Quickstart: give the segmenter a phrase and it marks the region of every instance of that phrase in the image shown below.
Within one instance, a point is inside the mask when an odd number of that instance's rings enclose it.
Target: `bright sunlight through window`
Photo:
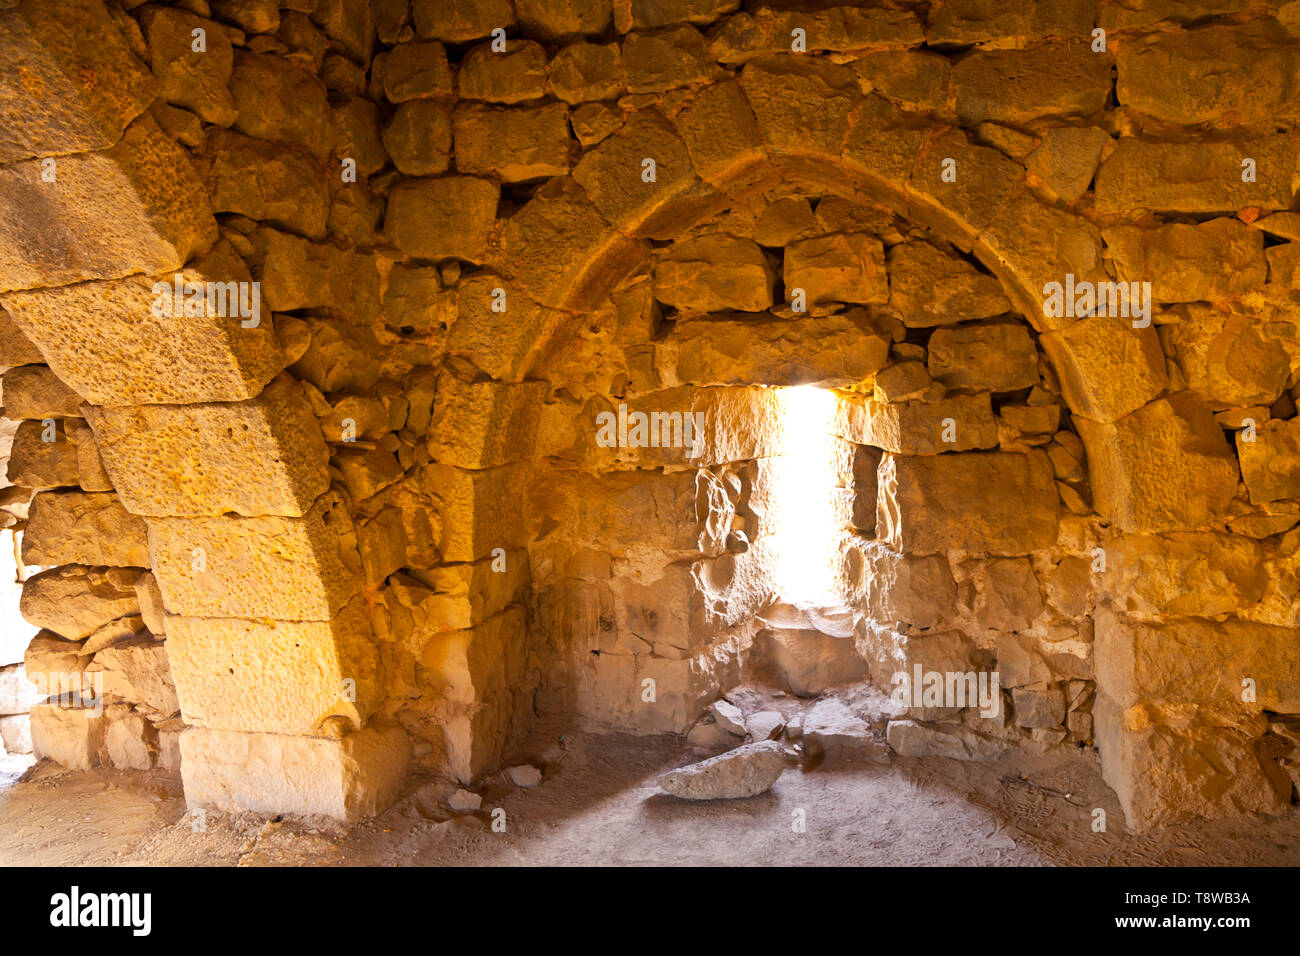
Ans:
[[[827,606],[839,603],[832,589],[832,559],[838,534],[833,499],[836,482],[832,431],[836,397],[830,392],[810,385],[780,389],[784,449],[776,470],[775,490],[778,514],[775,524],[777,579],[783,601],[793,604]]]

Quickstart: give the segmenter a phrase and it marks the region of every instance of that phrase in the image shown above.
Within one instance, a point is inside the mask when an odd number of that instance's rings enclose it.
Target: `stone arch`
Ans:
[[[584,310],[649,253],[651,240],[668,240],[741,196],[756,194],[784,176],[870,197],[967,250],[1001,281],[1014,305],[1033,325],[1059,377],[1064,400],[1076,418],[1094,471],[1095,507],[1121,541],[1128,533],[1189,532],[1226,508],[1237,489],[1238,468],[1211,414],[1169,380],[1156,328],[1120,318],[1052,319],[1042,310],[1044,284],[1066,280],[1107,282],[1100,230],[1090,221],[1037,194],[1021,166],[957,128],[937,131],[914,126],[884,99],[859,92],[846,68],[811,59],[779,56],[748,62],[736,80],[725,79],[697,90],[669,115],[654,108],[631,114],[622,128],[587,153],[569,175],[549,180],[524,207],[503,222],[488,262],[514,301],[522,301],[502,342],[478,324],[462,290],[460,324],[452,331],[448,348],[503,382],[523,382],[540,367],[547,349],[561,346]],[[1251,742],[1232,726],[1234,704],[1201,697],[1206,728],[1186,737],[1168,726],[1141,726],[1142,701],[1161,692],[1134,658],[1134,633],[1119,625],[1100,638],[1107,651],[1097,675],[1107,705],[1099,707],[1098,737],[1105,773],[1135,827],[1211,811],[1216,804],[1255,811],[1274,807],[1250,757]],[[1223,765],[1249,776],[1252,782],[1225,795],[1213,781]],[[642,157],[656,159],[657,180],[645,184],[639,176]],[[956,159],[957,181],[942,181],[941,159]],[[1258,665],[1272,670],[1279,663],[1264,653]],[[1259,185],[1257,199],[1267,207],[1269,186]],[[1151,787],[1150,779],[1178,780],[1166,788]],[[1113,181],[1099,181],[1099,190],[1119,188]]]
[[[495,25],[479,4],[321,5],[301,33],[330,38],[330,86],[322,61],[305,70],[254,49],[277,29],[258,11],[144,10],[136,17],[95,3],[24,3],[3,12],[23,83],[54,94],[0,145],[0,295],[48,363],[89,405],[107,469],[134,527],[147,525],[155,570],[171,611],[175,670],[188,716],[187,792],[196,804],[350,816],[378,807],[407,766],[402,733],[359,729],[375,709],[365,691],[347,707],[337,699],[338,677],[351,672],[378,684],[370,634],[411,613],[414,593],[445,615],[418,664],[451,688],[451,707],[435,714],[451,734],[477,734],[472,721],[475,667],[516,679],[519,660],[475,659],[467,633],[480,623],[466,596],[492,550],[522,549],[516,480],[537,430],[530,404],[547,347],[563,343],[583,309],[643,257],[650,244],[785,175],[867,194],[970,251],[1001,279],[1056,363],[1068,406],[1086,423],[1085,439],[1099,508],[1120,536],[1113,552],[1133,565],[1156,561],[1163,580],[1207,542],[1202,538],[1135,539],[1164,532],[1198,534],[1207,517],[1221,516],[1237,488],[1237,465],[1205,404],[1168,371],[1154,329],[1095,319],[1050,323],[1039,290],[1068,273],[1081,280],[1104,280],[1098,220],[1132,209],[1220,213],[1290,207],[1294,134],[1261,138],[1259,182],[1237,182],[1235,143],[1154,143],[1121,135],[1119,148],[1100,165],[1093,213],[1085,217],[1057,202],[1009,154],[974,143],[949,109],[980,84],[942,65],[942,109],[910,111],[868,92],[850,67],[816,55],[764,55],[782,48],[786,14],[758,8],[732,17],[715,5],[691,13],[625,8],[612,17],[616,63],[620,36],[669,28],[700,52],[688,88],[662,84],[652,100],[616,78],[622,127],[573,162],[570,105],[521,106],[546,160],[505,174],[491,127],[524,98],[467,89],[442,44],[484,43]],[[1242,754],[1259,740],[1238,732],[1242,708],[1207,706],[1223,687],[1206,688],[1140,651],[1147,645],[1194,646],[1208,655],[1222,636],[1238,642],[1250,667],[1293,678],[1288,646],[1237,626],[1242,622],[1198,624],[1191,631],[1109,622],[1104,685],[1114,693],[1101,748],[1107,773],[1136,823],[1266,806],[1222,768],[1244,766]],[[302,360],[323,323],[311,312],[353,288],[386,289],[402,313],[437,311],[450,301],[445,367],[418,369],[432,462],[419,461],[422,500],[409,509],[384,499],[375,514],[353,514],[344,487],[374,492],[363,455],[329,457],[350,409],[288,386],[283,369]],[[347,92],[337,119],[387,207],[382,237],[398,251],[369,259],[326,236],[318,215],[228,188],[225,205],[205,197],[204,185],[176,142],[242,142],[249,166],[225,167],[228,184],[249,167],[281,173],[276,151],[290,146],[301,154],[279,185],[319,175],[328,95]],[[963,60],[997,75],[1002,58],[1057,54],[1065,36],[1076,52],[1094,19],[1082,6],[1061,25],[1037,16],[972,24],[953,6],[888,14],[886,23],[811,14],[829,50],[939,56],[913,47],[999,43]],[[156,323],[147,337],[121,316],[148,303],[150,279],[182,272],[196,280],[310,278],[267,288],[269,313],[300,313],[249,331],[229,323]],[[1093,59],[1081,103],[1069,102],[1077,64],[1050,70],[1055,90],[1011,92],[1032,102],[974,111],[1005,119],[1090,116],[1107,101],[1113,56]],[[213,49],[233,53],[245,76],[221,75],[221,55],[195,89],[164,67],[195,17],[212,28]],[[1143,99],[1148,116],[1184,121],[1133,78],[1144,68],[1120,54],[1120,85]],[[455,157],[432,135],[432,162],[415,132],[447,132],[452,99],[469,99]],[[1222,182],[1193,204],[1169,199],[1206,165]],[[1295,713],[1293,683],[1275,682],[1249,720],[1262,721],[1262,706]],[[610,37],[605,22],[552,23],[535,35]],[[341,205],[372,233],[380,214],[363,187]],[[230,673],[242,664],[266,664],[254,693],[231,695]],[[395,578],[413,549],[440,590]],[[504,182],[536,193],[521,209],[496,217]],[[1195,30],[1158,40],[1176,63],[1202,40]],[[380,109],[417,117],[390,137],[379,135]],[[1210,714],[1192,733],[1168,719],[1168,712]],[[1197,123],[1218,116],[1214,95],[1190,107]],[[250,124],[230,130],[236,98],[248,98]],[[394,545],[420,517],[423,548]],[[217,214],[268,225],[217,231]],[[52,159],[64,185],[46,190],[40,175]],[[194,550],[209,546],[207,571],[193,571]],[[530,38],[525,49],[544,64],[551,52]],[[656,158],[653,183],[641,180],[642,159]],[[372,73],[376,35],[389,59]],[[1272,514],[1245,514],[1270,534]],[[511,305],[500,315],[490,307],[499,290]],[[692,24],[716,23],[707,45]],[[303,663],[325,665],[303,686]],[[1141,30],[1147,14],[1119,18]]]

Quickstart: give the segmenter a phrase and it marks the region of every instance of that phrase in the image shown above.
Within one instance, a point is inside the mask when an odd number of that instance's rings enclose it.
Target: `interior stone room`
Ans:
[[[1181,862],[1165,850],[1190,841],[1262,862],[1300,862],[1300,335],[1300,3],[1275,0],[891,0],[843,5],[762,0],[0,0],[0,755],[0,863],[40,851],[81,861],[129,841],[137,860],[232,861],[254,844],[277,861],[554,861],[693,852],[745,862],[801,861],[802,848],[745,842],[755,826],[791,830],[792,807],[856,822],[820,832],[851,860],[905,863],[910,849],[871,842],[874,813],[925,845],[928,813],[979,862]],[[55,818],[83,807],[109,835],[72,847]],[[588,849],[547,833],[585,825]]]

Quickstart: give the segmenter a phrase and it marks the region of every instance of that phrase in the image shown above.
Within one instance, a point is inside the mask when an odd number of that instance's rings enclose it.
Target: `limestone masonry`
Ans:
[[[1289,808],[1300,785],[1300,127],[1300,3],[1275,0],[906,0],[845,6],[730,0],[0,0],[0,452],[8,461],[0,524],[21,534],[23,634],[0,634],[0,726],[5,746],[74,767],[180,771],[190,807],[360,819],[385,810],[413,773],[437,773],[472,787],[542,718],[568,715],[579,728],[647,735],[713,732],[721,696],[755,678],[808,698],[851,680],[907,691],[871,759],[934,754],[977,760],[1013,748],[1091,747],[1132,828]],[[831,499],[837,534],[826,607],[795,606],[779,580],[779,472],[792,436],[779,386],[833,388]],[[759,743],[668,784],[689,797],[720,781],[730,797],[757,792],[785,766],[779,744]],[[963,704],[938,691],[948,674],[970,682]],[[805,749],[835,735],[813,725]]]

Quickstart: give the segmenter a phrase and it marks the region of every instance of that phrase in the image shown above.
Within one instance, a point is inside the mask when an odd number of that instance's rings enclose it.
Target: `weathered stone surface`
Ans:
[[[1292,630],[1232,619],[1219,622],[1187,617],[1161,625],[1129,623],[1103,607],[1096,614],[1095,665],[1101,688],[1116,704],[1126,708],[1142,704],[1155,705],[1189,703],[1206,705],[1218,712],[1258,713],[1261,709],[1285,713],[1293,713],[1300,698],[1300,676],[1295,673],[1293,647],[1287,642]],[[1255,682],[1256,700],[1243,700],[1243,681],[1248,678]]]
[[[369,728],[337,739],[214,730],[191,726],[180,735],[182,777],[187,803],[192,808],[207,807],[228,812],[288,813],[324,816],[351,822],[378,814],[394,801],[407,776],[410,759],[410,742],[401,727]]]
[[[322,736],[331,721],[343,718],[353,730],[361,728],[375,709],[381,696],[379,661],[362,600],[356,598],[331,621],[259,621],[181,617],[168,617],[167,653],[187,723],[214,729]]]
[[[1135,216],[1142,210],[1175,213],[1233,213],[1249,205],[1265,209],[1289,209],[1295,192],[1294,179],[1300,144],[1290,135],[1276,135],[1224,142],[1166,143],[1126,138],[1120,140],[1111,156],[1102,162],[1095,185],[1097,211]],[[1243,181],[1243,159],[1255,160],[1255,181]]]
[[[88,688],[93,689],[93,684],[88,684],[82,676],[91,659],[82,654],[83,642],[65,639],[48,630],[41,630],[31,641],[23,655],[23,660],[26,677],[32,691],[41,698],[79,693]],[[23,710],[30,710],[31,702]]]
[[[1123,531],[1144,532],[1192,529],[1223,515],[1237,488],[1237,465],[1212,414],[1192,395],[1184,392],[1151,403],[1112,423],[1099,423],[1076,417],[1075,425],[1087,449],[1090,479],[1098,512]]]
[[[923,241],[911,241],[892,246],[888,255],[890,292],[889,303],[908,327],[927,327],[995,316],[1009,311],[1011,307],[996,278],[978,272],[964,260]]]
[[[457,88],[460,98],[510,104],[539,99],[544,95],[547,81],[547,61],[545,47],[528,40],[507,45],[505,52],[494,52],[491,43],[479,45],[471,50],[461,61],[457,79]]]
[[[383,79],[385,94],[392,103],[400,103],[419,97],[450,95],[452,91],[452,77],[445,49],[441,43],[433,42],[400,43],[390,51],[385,62]]]
[[[550,64],[549,78],[551,89],[560,100],[573,105],[586,102],[612,99],[624,91],[621,51],[617,45],[580,42],[563,47]]]
[[[234,122],[237,111],[228,87],[233,72],[233,53],[230,34],[222,25],[185,10],[148,5],[140,11],[140,23],[149,46],[151,70],[158,81],[162,95],[168,102],[196,113],[205,122],[224,127]],[[202,31],[202,49],[196,50],[195,30]]]
[[[1233,613],[1236,609],[1257,603],[1263,598],[1268,578],[1264,562],[1264,553],[1257,543],[1239,535],[1204,532],[1177,532],[1160,535],[1118,535],[1106,542],[1107,569],[1105,579],[1114,609],[1143,620],[1163,620],[1166,615],[1187,615],[1211,618]]]
[[[1074,37],[1087,36],[1092,26],[1094,14],[1093,9],[1065,0],[1014,0],[993,4],[983,0],[953,0],[932,11],[927,22],[927,39],[931,42],[945,44],[969,44],[992,40],[1037,39],[1050,36]]]
[[[33,744],[31,734],[31,719],[29,714],[23,714],[10,716],[0,717],[0,743],[8,754],[33,754]]]
[[[228,130],[209,129],[199,159],[201,169],[210,183],[214,212],[230,212],[269,222],[314,239],[324,238],[331,196],[325,171],[309,154],[271,142],[253,139]]]
[[[418,179],[399,182],[390,193],[385,224],[386,236],[412,258],[435,260],[455,258],[481,263],[486,253],[488,238],[494,226],[498,199],[498,187],[490,181],[472,177],[449,177],[438,179]]]
[[[442,375],[439,380],[430,432],[429,447],[433,460],[442,464],[473,469],[491,468],[529,457],[538,426],[542,404],[550,390],[543,382],[530,382],[513,385],[493,382],[467,383],[452,375]]]
[[[814,319],[762,321],[746,317],[677,322],[674,335],[656,349],[655,359],[661,382],[668,387],[680,384],[699,385],[787,385],[816,384],[828,387],[847,386],[862,381],[882,366],[888,355],[889,342],[887,336],[857,321],[850,315]]]
[[[1037,578],[1031,561],[1026,558],[1006,558],[982,561],[974,574],[978,588],[973,608],[976,624],[985,631],[1016,631],[1030,629],[1043,606]]]
[[[303,515],[330,482],[325,468],[329,454],[317,423],[297,383],[283,375],[256,398],[241,403],[177,406],[103,407],[87,411],[104,454],[106,467],[123,501],[133,513],[148,516],[215,516],[233,512],[242,515]],[[176,468],[187,476],[183,483],[175,480]]]
[[[953,65],[950,85],[955,95],[955,110],[965,126],[991,120],[1019,125],[1041,116],[1090,116],[1104,108],[1110,89],[1110,65],[1108,59],[1092,52],[1088,42],[1081,39],[1064,43],[1050,43],[1023,50],[977,51]]]
[[[1151,722],[1143,708],[1123,708],[1101,693],[1094,708],[1097,747],[1101,754],[1103,779],[1115,790],[1130,828],[1138,831],[1184,822],[1200,817],[1280,812],[1286,804],[1266,777],[1252,737],[1233,727],[1197,725],[1177,729]]]
[[[1056,539],[1058,523],[1057,495],[1050,462],[1045,454],[1037,451],[1026,454],[991,452],[908,458],[889,455],[882,460],[877,524],[882,540],[895,550],[922,552],[953,549],[1023,555],[1052,545]]]
[[[949,63],[945,57],[928,51],[906,50],[888,50],[869,54],[853,61],[852,66],[863,84],[884,97],[910,106],[937,110],[945,106],[949,82]]]
[[[433,100],[407,100],[399,106],[383,127],[383,145],[399,172],[411,176],[433,176],[438,173],[445,173],[451,164],[451,110]]]
[[[22,421],[15,432],[8,459],[6,475],[10,483],[34,489],[74,486],[78,484],[78,466],[77,447],[60,423],[45,424],[39,421]]]
[[[285,364],[267,308],[261,306],[256,317],[243,318],[241,305],[254,306],[251,289],[232,284],[250,282],[249,271],[230,246],[222,242],[178,272],[93,282],[6,296],[4,303],[32,339],[48,354],[58,375],[94,405],[119,405],[237,401],[255,396]],[[162,314],[173,304],[176,279],[183,283],[219,283],[209,308],[205,292],[201,314]],[[78,415],[75,397],[69,394],[63,414]],[[88,313],[97,316],[94,322],[84,321]]]
[[[941,555],[905,555],[891,550],[880,543],[863,538],[855,538],[845,551],[840,583],[851,604],[862,608],[875,621],[887,626],[909,625],[918,628],[929,628],[955,619],[957,611],[957,586],[946,558]]]
[[[889,299],[883,248],[878,239],[860,234],[836,234],[828,236],[797,241],[786,247],[784,266],[784,281],[787,298],[793,297],[795,289],[804,289],[808,305],[825,302],[882,303]]]
[[[753,241],[717,234],[683,240],[675,244],[655,263],[654,276],[655,297],[660,301],[683,311],[713,312],[732,309],[744,312],[759,312],[771,307],[776,276],[773,265]]]
[[[522,551],[510,551],[502,558],[495,557],[471,563],[445,565],[423,573],[422,577],[436,590],[420,596],[416,625],[421,631],[430,632],[470,629],[499,614],[510,605],[523,603],[527,597],[529,574],[527,557]],[[505,565],[504,570],[498,570],[503,560]]]
[[[997,741],[974,732],[959,724],[930,724],[912,720],[890,720],[887,730],[887,740],[890,748],[903,757],[942,757],[961,760],[985,760],[997,756],[1005,747]]]
[[[103,762],[103,752],[109,721],[100,709],[42,703],[32,707],[30,728],[34,752],[38,758],[47,758],[66,768],[87,771]]]
[[[328,151],[332,137],[331,118],[325,85],[310,73],[293,65],[285,58],[238,49],[234,57],[234,69],[229,86],[239,113],[232,127],[239,132],[256,139],[277,141],[303,147],[314,155],[322,156]]]
[[[147,518],[152,566],[169,613],[202,617],[330,621],[361,587],[360,566],[352,523],[336,494],[325,494],[302,518],[270,517]]]
[[[673,122],[686,145],[697,172],[708,182],[718,182],[744,173],[748,169],[767,158],[755,117],[739,84],[731,80],[722,80],[700,90],[686,106],[673,117]]]
[[[808,50],[861,51],[919,45],[923,37],[923,26],[912,12],[880,8],[837,6],[827,9],[784,10],[761,7],[730,17],[712,34],[711,47],[714,57],[724,64],[742,63],[762,54],[791,52],[793,28],[805,29]]]
[[[42,365],[26,365],[5,370],[0,381],[0,399],[3,403],[5,417],[14,420],[36,420],[74,418],[80,417],[81,398],[59,379],[49,367]]]
[[[1290,374],[1294,326],[1281,315],[1263,314],[1232,304],[1217,308],[1197,303],[1184,306],[1177,314],[1181,320],[1170,325],[1166,333],[1172,354],[1186,378],[1188,387],[1213,407],[1270,405],[1281,395]]]
[[[517,720],[514,689],[524,681],[524,608],[515,606],[470,630],[435,633],[424,645],[420,661],[439,700],[434,715],[442,729],[447,771],[466,784],[497,763],[513,722]]]
[[[40,350],[27,336],[0,300],[0,363],[6,367],[36,364],[41,364],[45,361]]]
[[[104,149],[115,144],[128,124],[145,110],[157,92],[157,85],[147,70],[133,55],[130,46],[103,4],[86,4],[71,0],[52,0],[43,3],[11,4],[0,17],[0,47],[6,52],[6,67],[0,80],[0,101],[5,104],[0,125],[0,166],[33,157]]]
[[[39,693],[32,680],[27,675],[24,664],[20,663],[0,668],[0,715],[7,716],[29,712],[32,705],[43,699],[45,695]]]
[[[1252,502],[1261,503],[1300,497],[1300,419],[1268,421],[1258,426],[1253,441],[1247,441],[1244,432],[1237,432],[1236,442],[1242,473]]]
[[[849,127],[849,111],[861,96],[855,75],[848,68],[809,57],[763,57],[748,64],[741,72],[740,81],[770,150],[777,155],[805,155],[838,156]]]
[[[568,172],[570,141],[566,106],[550,103],[541,106],[504,108],[482,106],[473,104],[462,105],[455,111],[454,132],[456,163],[459,172],[477,175],[494,175],[507,184],[563,175]]]
[[[680,197],[698,184],[690,155],[670,122],[658,110],[648,109],[632,113],[619,131],[585,154],[573,168],[573,177],[605,220],[626,232],[635,233],[641,229],[654,229],[654,215],[670,200]]]
[[[802,738],[804,754],[819,756],[822,766],[829,768],[860,761],[887,763],[888,757],[884,743],[876,739],[867,723],[851,711],[847,705],[832,696],[817,702],[802,720]]]
[[[602,35],[610,25],[612,18],[611,4],[605,0],[516,0],[515,5],[521,27],[530,36],[537,36],[549,42],[561,40],[578,35]]]
[[[493,548],[518,546],[524,542],[524,531],[519,513],[521,506],[521,473],[518,467],[508,465],[479,471],[471,471],[443,464],[426,466],[421,476],[422,488],[437,500],[443,521],[443,534],[440,550],[444,561],[453,562],[473,561],[488,555]]]
[[[712,68],[703,36],[692,26],[682,26],[675,29],[649,34],[632,33],[624,39],[622,51],[627,88],[630,93],[661,93],[678,87],[691,85],[705,80]]]
[[[517,24],[510,0],[464,0],[450,5],[442,0],[415,0],[412,4],[412,16],[416,31],[422,38],[431,38],[450,43],[462,43],[488,36],[493,29],[501,28],[508,31]]]
[[[1072,203],[1080,199],[1088,189],[1098,168],[1103,150],[1110,138],[1103,128],[1091,126],[1081,127],[1057,127],[1044,131],[1041,143],[1026,157],[1026,168],[1045,183],[1050,189],[1067,202]]]
[[[41,493],[33,499],[27,529],[23,537],[22,556],[26,564],[47,567],[64,564],[106,565],[122,567],[149,567],[149,553],[143,520],[125,509],[115,494],[73,492]]]
[[[737,799],[755,796],[769,790],[785,769],[787,761],[783,746],[778,741],[763,741],[744,745],[719,756],[661,775],[658,779],[659,787],[678,798],[694,800]]]
[[[462,280],[456,290],[455,308],[447,345],[449,353],[462,357],[498,380],[518,381],[523,378],[529,355],[552,327],[554,317],[503,277],[481,273]],[[496,311],[493,304],[504,300],[506,312]]]
[[[1059,377],[1062,394],[1069,408],[1079,415],[1100,422],[1112,421],[1140,408],[1165,389],[1168,381],[1165,359],[1157,332],[1153,327],[1134,329],[1131,319],[1094,316],[1076,321],[1061,331],[1044,333],[1038,340]]]
[[[82,640],[107,623],[139,612],[133,585],[136,572],[118,568],[100,569],[71,565],[51,569],[32,576],[24,584],[20,610],[25,619],[37,627],[47,629],[71,641]]]
[[[129,702],[157,719],[164,719],[178,713],[180,706],[169,663],[172,645],[145,635],[139,635],[98,651],[85,671],[88,675],[98,674],[104,694]]]
[[[1115,263],[1117,276],[1120,282],[1150,281],[1152,299],[1161,302],[1217,301],[1262,286],[1267,278],[1262,233],[1235,219],[1221,218],[1197,224],[1176,223],[1148,230],[1130,226],[1119,226],[1102,232]]]
[[[117,145],[102,151],[58,158],[56,162],[56,184],[43,182],[39,161],[29,161],[0,168],[0,292],[123,276],[139,272],[156,273],[178,267],[214,241],[217,228],[203,187],[183,150],[161,131],[152,117],[144,116],[132,123]]]
[[[344,302],[354,320],[364,321],[374,316],[379,304],[380,281],[374,253],[323,243],[318,244],[264,225],[253,234],[251,257],[254,275],[260,282],[264,306],[277,312],[316,308],[336,308]]]
[[[836,433],[852,442],[871,445],[897,454],[918,455],[992,448],[998,444],[997,425],[987,393],[955,395],[933,401],[909,401],[888,403],[865,397],[844,398],[837,405],[835,425]]]
[[[1300,117],[1297,107],[1300,97],[1295,78],[1300,71],[1300,57],[1291,34],[1273,20],[1263,19],[1243,24],[1213,25],[1170,33],[1148,43],[1125,42],[1116,45],[1117,97],[1126,106],[1165,122],[1189,126],[1208,123],[1231,126],[1290,126]]]
[[[756,640],[763,664],[798,697],[815,697],[833,686],[859,680],[867,675],[866,662],[859,657],[851,639],[827,636],[816,630],[775,628],[762,631]]]
[[[1038,382],[1037,351],[1028,329],[1018,323],[994,323],[937,329],[929,338],[927,366],[931,376],[946,387],[981,389],[997,392],[1017,390],[1030,387]]]
[[[1066,702],[1061,687],[1049,685],[1030,685],[1012,688],[1013,707],[1015,712],[1014,721],[1017,726],[1028,728],[1053,728],[1062,724],[1066,715]]]
[[[660,445],[609,448],[602,453],[621,467],[658,467],[686,464],[702,467],[780,454],[784,425],[778,393],[773,389],[757,387],[721,387],[697,388],[684,386],[648,393],[626,403],[628,417],[640,413],[647,416],[645,429],[659,428]],[[694,414],[694,458],[684,436],[684,415]],[[590,450],[594,454],[603,454],[594,448],[600,422],[593,421]],[[680,433],[673,414],[683,415],[683,425]],[[615,418],[607,421],[617,426],[618,408],[608,410]]]
[[[110,719],[104,742],[104,762],[120,770],[149,770],[154,766],[155,752],[150,743],[156,736],[153,726],[142,716],[134,713],[127,713]]]

